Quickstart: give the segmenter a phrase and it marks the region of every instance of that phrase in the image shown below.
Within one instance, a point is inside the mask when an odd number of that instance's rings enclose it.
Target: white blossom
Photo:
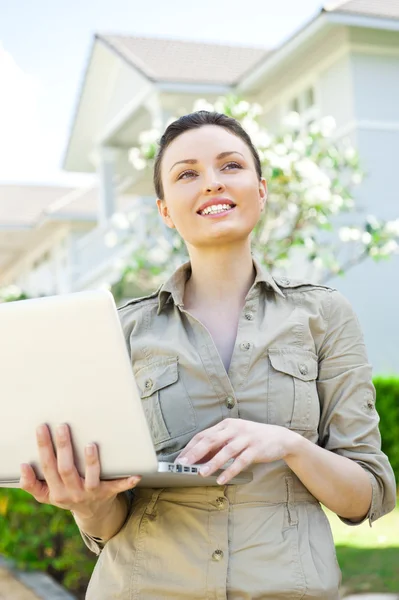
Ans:
[[[323,136],[326,137],[331,137],[337,126],[336,123],[335,119],[331,116],[327,116],[327,117],[322,118],[320,122],[320,130]]]
[[[120,229],[125,230],[129,229],[130,225],[129,219],[128,218],[126,214],[117,212],[113,214],[111,218],[111,222],[115,227]]]
[[[368,245],[372,241],[372,237],[370,233],[366,232],[362,232],[364,233],[361,236],[361,240],[363,244]]]
[[[105,243],[107,247],[111,248],[116,246],[118,242],[118,237],[115,231],[110,231],[105,234],[104,239]]]
[[[146,160],[142,157],[140,149],[135,147],[136,148],[131,148],[128,154],[128,156],[129,160],[135,169],[140,170],[144,170],[147,164]]]
[[[285,116],[283,120],[283,126],[289,129],[298,130],[301,126],[301,120],[300,115],[296,112],[291,112]]]
[[[361,231],[359,231],[359,229],[352,227],[342,227],[339,231],[339,236],[340,238],[343,242],[358,241],[361,239],[362,235]]]
[[[385,228],[386,233],[397,236],[399,237],[399,219],[398,219],[394,221],[390,221],[386,223]]]
[[[363,177],[361,173],[357,172],[353,174],[351,180],[354,185],[358,185],[363,181]]]
[[[195,112],[202,110],[208,111],[210,112],[214,112],[214,107],[210,102],[203,98],[199,99],[194,103],[193,110]]]
[[[142,144],[151,144],[155,142],[157,142],[160,137],[160,131],[156,128],[141,132],[139,136],[139,142]]]

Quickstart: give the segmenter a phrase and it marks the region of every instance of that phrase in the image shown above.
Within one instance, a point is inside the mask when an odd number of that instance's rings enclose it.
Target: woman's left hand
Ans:
[[[216,481],[220,484],[225,484],[253,463],[271,462],[284,459],[294,450],[296,441],[300,436],[287,428],[275,425],[263,424],[241,419],[227,418],[218,424],[195,435],[178,457],[175,462],[185,465],[204,463],[200,470],[201,475],[208,476],[220,468],[231,459],[235,460]]]

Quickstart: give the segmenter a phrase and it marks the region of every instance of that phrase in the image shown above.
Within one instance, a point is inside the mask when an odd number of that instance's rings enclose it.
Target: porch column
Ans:
[[[99,225],[103,226],[107,225],[111,217],[116,210],[115,186],[116,164],[118,153],[118,149],[113,147],[103,146],[97,149],[97,170],[99,181]]]

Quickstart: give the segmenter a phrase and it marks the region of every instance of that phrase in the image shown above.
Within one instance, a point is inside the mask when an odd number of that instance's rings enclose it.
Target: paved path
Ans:
[[[359,594],[361,595],[356,595],[346,596],[345,595],[344,600],[399,600],[399,594]]]
[[[75,597],[69,593],[45,573],[37,572],[23,572],[15,569],[12,562],[0,557],[0,600],[75,600]]]

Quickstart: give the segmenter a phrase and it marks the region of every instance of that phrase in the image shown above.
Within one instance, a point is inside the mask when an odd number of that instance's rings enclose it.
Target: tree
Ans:
[[[305,128],[301,126],[299,115],[293,112],[286,120],[282,131],[277,135],[270,134],[261,124],[262,108],[258,105],[249,103],[234,96],[220,98],[213,106],[204,100],[197,101],[192,109],[222,112],[239,120],[252,139],[260,155],[264,175],[268,183],[269,193],[267,205],[252,235],[252,251],[270,272],[280,273],[296,264],[304,277],[304,264],[308,267],[307,277],[323,282],[336,275],[342,275],[355,265],[369,257],[376,261],[388,258],[399,249],[399,221],[383,221],[372,215],[362,215],[353,192],[362,181],[364,175],[360,167],[358,154],[347,139],[338,141],[334,139],[335,121],[330,116]],[[187,258],[187,250],[178,233],[165,227],[161,221],[154,202],[152,206],[142,207],[145,212],[146,241],[125,263],[121,272],[121,280],[115,288],[117,296],[123,294],[123,286],[131,280],[146,288],[156,285],[179,264]],[[139,145],[130,150],[129,157],[134,169],[150,171],[154,163],[160,131],[150,130],[140,134]],[[134,232],[135,219],[117,213],[114,217],[115,227]]]

